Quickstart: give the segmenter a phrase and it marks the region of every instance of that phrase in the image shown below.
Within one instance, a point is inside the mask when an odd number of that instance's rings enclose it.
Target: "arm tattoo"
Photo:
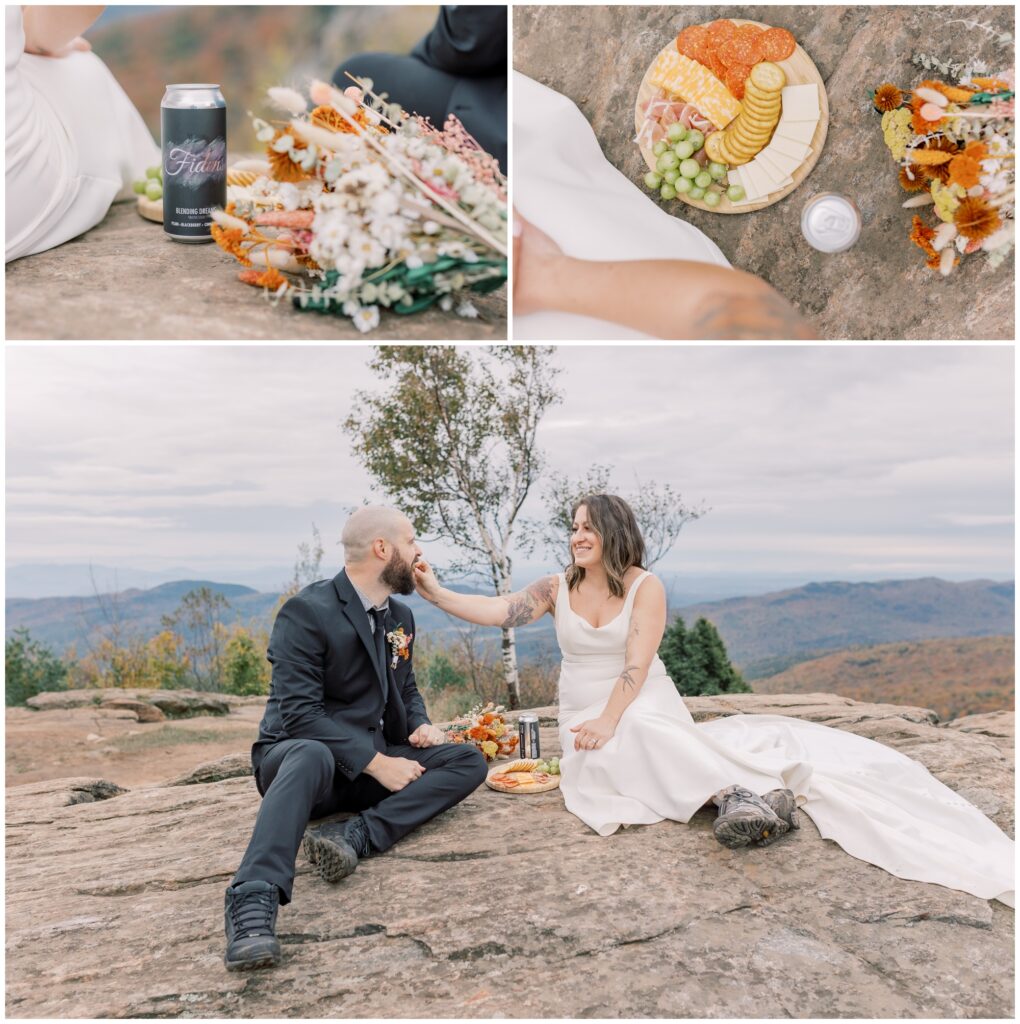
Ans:
[[[770,290],[762,295],[752,295],[738,302],[731,297],[715,294],[708,297],[700,314],[691,324],[699,339],[774,340],[815,339],[816,335],[807,321],[778,293]]]
[[[505,598],[507,605],[507,614],[500,628],[514,628],[528,624],[534,621],[551,608],[556,578],[549,576],[534,582],[524,590]]]
[[[629,692],[637,688],[639,684],[631,674],[640,667],[637,665],[627,665],[619,678],[622,683],[625,692]]]

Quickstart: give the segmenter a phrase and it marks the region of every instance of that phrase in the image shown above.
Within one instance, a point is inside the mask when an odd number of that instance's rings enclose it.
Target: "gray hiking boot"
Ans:
[[[729,848],[737,848],[751,844],[767,845],[788,831],[790,827],[762,798],[739,786],[730,786],[715,795],[712,800],[719,808],[719,814],[713,826],[714,835],[720,843]]]
[[[788,789],[777,789],[763,794],[762,798],[782,820],[786,822],[790,830],[796,830],[800,828],[799,817],[794,793]]]
[[[338,882],[352,873],[357,866],[359,859],[369,855],[371,846],[363,820],[359,814],[344,821],[328,823],[306,831],[303,841],[303,849],[310,862],[315,866],[323,880],[332,883]]]

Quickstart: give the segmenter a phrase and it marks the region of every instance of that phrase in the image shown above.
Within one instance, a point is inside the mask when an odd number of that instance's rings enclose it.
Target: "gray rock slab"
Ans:
[[[284,963],[274,971],[232,976],[223,969],[222,896],[245,847],[260,802],[251,778],[231,778],[203,785],[146,787],[119,793],[91,779],[58,780],[11,788],[7,795],[7,1014],[12,1017],[687,1017],[1007,1017],[1013,1014],[1013,912],[1007,908],[933,885],[900,880],[843,852],[805,820],[802,830],[766,849],[728,850],[713,840],[709,810],[698,812],[688,825],[665,822],[600,838],[565,810],[559,790],[532,796],[505,795],[481,787],[465,801],[404,839],[384,855],[368,858],[343,884],[327,886],[300,855],[294,902],[279,913]],[[987,738],[933,725],[915,715],[831,697],[828,724],[877,738],[917,757],[947,784],[959,790],[979,779],[1004,806],[1013,803],[1012,763]],[[696,698],[698,712],[798,714],[798,707],[820,721],[823,695],[753,695],[755,703],[734,698]],[[559,752],[551,723],[542,728],[543,754]],[[993,816],[1005,824],[1008,806]]]
[[[506,338],[506,288],[473,301],[481,316],[471,320],[433,310],[412,316],[383,315],[379,329],[368,335],[361,334],[346,317],[297,311],[288,302],[273,306],[263,299],[261,290],[238,282],[238,263],[214,244],[194,245],[168,241],[160,225],[141,219],[132,203],[118,203],[97,227],[55,249],[6,265],[6,337],[19,340],[337,340],[360,341],[436,339],[498,341]]]
[[[730,15],[788,28],[815,63],[826,85],[830,108],[828,138],[816,167],[796,191],[767,209],[746,215],[720,215],[654,197],[662,208],[694,224],[716,242],[733,265],[765,279],[794,304],[826,339],[1013,339],[1014,331],[1013,257],[991,272],[981,256],[965,258],[948,280],[926,268],[922,252],[908,240],[913,212],[899,206],[907,196],[896,182],[897,168],[883,142],[879,115],[872,110],[867,91],[888,80],[906,89],[926,77],[909,59],[917,51],[958,59],[980,58],[999,70],[1013,66],[1013,45],[998,45],[992,32],[963,25],[968,18],[1005,32],[1013,31],[1013,6],[753,6],[723,9],[703,5],[644,7],[623,5],[575,7],[535,5],[514,8],[514,65],[517,70],[570,97],[589,120],[608,160],[639,186],[647,168],[633,140],[633,110],[640,79],[658,51],[684,26]],[[800,213],[809,198],[824,191],[848,195],[860,208],[864,224],[859,242],[845,254],[824,255],[811,248],[800,233]]]

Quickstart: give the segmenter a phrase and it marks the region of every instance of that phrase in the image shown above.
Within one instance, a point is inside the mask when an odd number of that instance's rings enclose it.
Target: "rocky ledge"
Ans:
[[[506,288],[472,301],[480,313],[478,319],[466,319],[434,309],[413,316],[385,315],[379,328],[369,335],[360,334],[347,317],[297,311],[288,303],[271,306],[256,288],[239,283],[237,262],[213,245],[176,244],[165,237],[160,225],[141,219],[131,203],[118,203],[98,226],[60,247],[6,265],[6,337],[11,340],[85,340],[341,340],[365,342],[438,339],[498,341],[506,339]]]
[[[504,796],[484,788],[333,888],[320,881],[301,857],[294,902],[279,914],[285,961],[276,971],[233,976],[222,968],[222,894],[243,852],[258,805],[258,796],[240,758],[197,778],[125,791],[96,779],[64,779],[11,788],[7,800],[7,1015],[14,1017],[1012,1017],[1013,911],[939,886],[900,880],[847,855],[806,821],[801,831],[766,849],[726,850],[712,839],[710,813],[702,810],[689,825],[667,822],[599,838],[564,810],[558,791],[531,797]],[[689,706],[699,721],[719,714],[776,713],[809,719],[872,738],[907,752],[1011,832],[1013,825],[1012,714],[1000,713],[944,729],[926,709],[864,704],[825,694],[690,699]],[[557,752],[553,709],[541,709],[543,750]]]

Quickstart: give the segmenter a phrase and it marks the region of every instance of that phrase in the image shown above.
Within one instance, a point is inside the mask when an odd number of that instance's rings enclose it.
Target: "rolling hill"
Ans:
[[[822,582],[762,595],[686,606],[677,610],[689,624],[702,615],[719,629],[731,658],[749,681],[778,673],[796,663],[835,650],[900,641],[915,641],[945,637],[1012,635],[1014,628],[1014,583],[978,580],[955,583],[935,578],[858,583]]]
[[[894,643],[842,651],[804,662],[773,676],[753,681],[754,692],[774,694],[828,692],[860,701],[901,704],[933,708],[943,720],[998,710],[1014,709],[1014,638],[1010,636],[935,639],[911,643]]]

